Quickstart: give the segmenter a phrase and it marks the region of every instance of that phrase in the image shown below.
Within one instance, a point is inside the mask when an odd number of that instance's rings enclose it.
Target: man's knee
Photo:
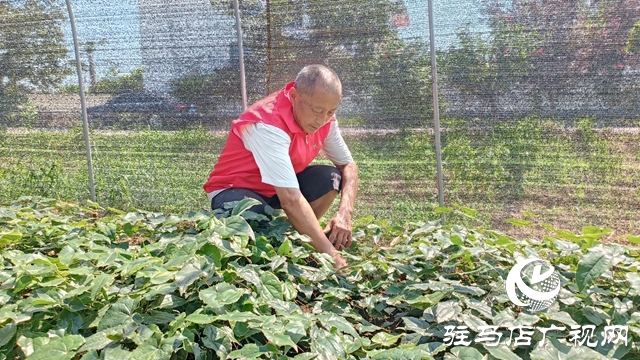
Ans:
[[[342,175],[340,170],[333,166],[323,165],[314,165],[306,168],[305,170],[298,174],[298,180],[301,192],[306,199],[311,202],[320,198],[333,190],[339,192],[342,185]]]
[[[265,207],[267,204],[266,200],[258,194],[250,190],[246,189],[226,189],[221,192],[214,197],[211,202],[211,206],[212,210],[223,209],[227,203],[240,201],[246,198],[251,198],[256,200],[260,202],[260,204],[255,205],[247,210],[260,214],[265,214]]]

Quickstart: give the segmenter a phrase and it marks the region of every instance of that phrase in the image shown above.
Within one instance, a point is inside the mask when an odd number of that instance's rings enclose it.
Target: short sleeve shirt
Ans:
[[[261,123],[256,123],[244,128],[241,137],[246,148],[251,151],[260,170],[263,182],[278,187],[299,188],[297,180],[289,155],[290,138],[284,131],[274,126]],[[337,122],[334,121],[323,146],[323,151],[332,163],[337,166],[349,164],[353,161],[352,155],[342,137]]]

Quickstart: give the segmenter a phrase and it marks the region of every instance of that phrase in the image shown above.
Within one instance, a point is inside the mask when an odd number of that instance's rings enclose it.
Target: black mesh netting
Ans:
[[[640,144],[640,0],[535,0],[452,0],[434,2],[434,26],[446,204],[476,209],[479,222],[527,236],[546,231],[544,226],[520,228],[512,224],[531,222],[579,232],[587,225],[610,227],[616,240],[640,231]],[[98,203],[116,207],[182,212],[208,206],[201,188],[222,147],[230,121],[242,111],[239,47],[232,1],[73,0],[89,124]],[[345,94],[338,115],[342,131],[360,168],[360,190],[356,217],[372,216],[397,222],[437,218],[438,197],[427,1],[411,0],[240,0],[246,90],[249,104],[287,84],[305,64],[322,63],[332,67],[341,77]],[[36,0],[0,1],[0,202],[7,202],[23,195],[41,195],[76,201],[90,198],[78,81],[70,22],[65,2]]]

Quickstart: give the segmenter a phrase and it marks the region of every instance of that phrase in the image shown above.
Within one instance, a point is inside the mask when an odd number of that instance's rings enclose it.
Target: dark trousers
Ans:
[[[299,187],[302,194],[309,203],[320,198],[332,190],[340,191],[341,188],[342,178],[340,170],[332,166],[322,165],[313,165],[308,167],[297,175]],[[264,209],[266,204],[275,209],[281,208],[280,201],[277,195],[270,197],[266,197],[251,190],[242,188],[231,188],[223,190],[212,199],[211,204],[212,210],[221,209],[226,202],[239,201],[247,197],[256,199],[262,203],[260,205],[256,205],[248,210],[261,214],[266,214]]]

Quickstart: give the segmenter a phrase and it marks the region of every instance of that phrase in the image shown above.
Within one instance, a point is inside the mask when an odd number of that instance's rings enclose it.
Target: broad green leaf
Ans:
[[[285,300],[290,302],[296,299],[298,295],[298,293],[296,289],[295,284],[290,281],[287,280],[283,285],[283,292],[284,300]]]
[[[3,326],[0,329],[0,348],[1,348],[9,342],[14,336],[16,332],[16,324],[13,320],[7,324]]]
[[[513,351],[506,346],[502,344],[496,346],[489,346],[483,345],[485,349],[490,354],[497,359],[502,360],[522,360],[522,358],[514,353]]]
[[[576,281],[579,291],[582,291],[589,286],[593,284],[598,277],[610,269],[613,265],[619,261],[618,256],[620,252],[619,248],[610,246],[605,246],[601,245],[591,249],[587,255],[579,261],[576,276]]]
[[[231,351],[226,359],[245,359],[256,358],[267,353],[266,351],[261,350],[259,346],[255,344],[251,343],[244,345],[242,349]]]
[[[145,312],[146,313],[142,314],[143,322],[146,324],[168,324],[176,319],[176,315],[168,312],[155,310]]]
[[[87,352],[79,359],[82,360],[100,360],[100,357],[97,351],[96,350],[92,350]],[[80,350],[79,350],[79,352],[84,352]]]
[[[115,340],[113,340],[108,338],[106,332],[101,331],[94,334],[86,338],[83,346],[79,350],[79,352],[94,350],[101,350],[107,346]]]
[[[288,239],[287,239],[279,246],[277,251],[278,255],[286,256],[290,254],[291,252],[291,246],[292,248],[291,241]]]
[[[128,351],[122,348],[119,344],[115,344],[104,349],[101,353],[101,359],[108,360],[127,360],[131,359],[131,352]]]
[[[640,236],[627,235],[627,239],[630,243],[639,244],[640,244]]]
[[[5,246],[9,244],[16,243],[17,243],[22,239],[23,235],[21,232],[16,229],[6,232],[0,232],[0,246]]]
[[[623,359],[629,352],[633,350],[634,344],[628,342],[626,346],[623,341],[619,341],[616,345],[611,342],[603,345],[602,342],[598,342],[594,350],[603,355],[608,359]]]
[[[198,324],[209,324],[215,321],[217,318],[213,315],[209,315],[198,313],[194,313],[189,315],[184,319],[187,321]]]
[[[462,312],[462,308],[459,306],[457,301],[444,301],[446,302],[441,302],[436,305],[429,308],[424,311],[424,316],[426,320],[430,322],[435,321],[438,323],[446,322],[452,320],[458,316]]]
[[[216,287],[204,289],[199,292],[199,298],[204,302],[210,307],[215,309],[221,307],[225,305],[232,304],[236,302],[242,297],[245,292],[239,289],[232,285],[225,283],[221,283],[214,286]]]
[[[170,339],[157,339],[154,335],[154,337],[148,339],[142,344],[135,349],[131,354],[131,360],[166,360],[170,358],[173,351],[173,341]]]
[[[572,252],[579,251],[581,247],[577,244],[572,242],[564,241],[557,239],[553,239],[553,241],[555,245],[558,249],[562,251]]]
[[[599,327],[602,323],[611,319],[611,316],[610,316],[602,310],[598,308],[591,306],[586,307],[582,308],[582,314],[588,319],[591,324],[594,324]]]
[[[482,360],[483,356],[478,350],[472,347],[467,347],[458,346],[451,348],[450,353],[445,353],[444,357],[445,360],[454,360],[458,359],[463,360]]]
[[[307,330],[310,326],[309,321],[291,320],[285,325],[286,334],[290,336],[293,342],[297,344],[301,339],[307,336]]]
[[[92,301],[96,299],[97,294],[102,290],[106,290],[108,286],[110,286],[114,279],[113,275],[112,275],[104,273],[99,275],[94,279],[93,284],[91,288],[91,299]]]
[[[143,257],[130,261],[124,262],[122,266],[118,270],[122,275],[126,277],[135,275],[139,271],[147,267],[156,266],[161,266],[161,261],[159,258]]]
[[[357,338],[360,336],[355,329],[352,324],[343,317],[335,314],[318,314],[317,317],[320,322],[326,329],[330,330],[334,327],[340,331],[351,335]]]
[[[204,336],[202,340],[203,345],[208,348],[213,350],[220,358],[225,358],[228,353],[232,350],[232,340],[235,344],[237,342],[233,336],[233,332],[230,328],[226,327],[216,327],[211,325],[207,325],[203,333]]]
[[[320,328],[313,326],[310,331],[310,340],[311,352],[325,355],[328,354],[332,354],[336,358],[340,359],[346,357],[346,351],[345,344],[342,337],[337,334],[332,333]]]
[[[640,276],[636,273],[628,272],[624,275],[629,283],[631,291],[631,294],[636,296],[640,295]]]
[[[563,343],[556,339],[547,337],[547,338],[542,346],[536,346],[530,354],[530,360],[537,360],[560,359],[565,360],[601,360],[603,356],[598,353],[585,346],[573,346]]]
[[[424,336],[426,335],[426,332],[429,328],[429,323],[420,319],[413,317],[403,317],[402,319],[404,323],[404,328],[410,331],[412,331],[421,335]]]
[[[71,246],[67,245],[65,245],[61,250],[58,255],[58,258],[63,265],[69,266],[73,260],[74,257],[76,252],[75,251]]]
[[[292,358],[292,360],[307,360],[320,359],[319,354],[307,353],[301,353],[303,354],[299,354]]]
[[[256,199],[252,198],[243,198],[245,199],[239,201],[234,207],[232,211],[231,215],[240,215],[251,208],[252,207],[257,205],[261,205],[261,202]]]
[[[231,217],[225,218],[220,219],[220,225],[216,227],[215,231],[219,233],[222,236],[227,237],[231,237],[237,235],[242,236],[246,236],[250,238],[255,240],[255,235],[252,229],[246,220],[240,216],[236,215],[232,215]]]
[[[82,346],[86,339],[79,335],[67,335],[63,337],[51,339],[46,345],[35,350],[33,354],[28,358],[31,360],[71,360],[76,354],[75,350]]]
[[[476,332],[479,332],[479,327],[484,326],[488,326],[488,324],[484,321],[476,316],[472,314],[462,313],[461,317],[464,323],[472,330]]]
[[[446,296],[449,292],[437,291],[436,292],[426,295],[419,296],[415,298],[407,299],[405,300],[407,304],[411,305],[422,310],[430,307],[436,304]]]
[[[492,315],[493,316],[491,307],[485,303],[485,302],[474,299],[465,299],[465,302],[466,306],[472,309],[477,311],[486,319],[492,319]]]
[[[245,280],[249,283],[255,285],[253,286],[260,287],[261,285],[260,276],[256,270],[252,267],[247,266],[243,267],[237,267],[236,270],[237,275],[244,279]]]
[[[391,359],[396,360],[433,360],[434,356],[446,349],[446,345],[439,343],[428,343],[412,347],[408,344],[404,344],[394,349],[369,351],[371,359],[380,360],[387,360]]]
[[[403,335],[404,334],[393,335],[383,331],[375,334],[371,339],[372,342],[383,346],[388,347],[396,343]]]
[[[260,277],[263,287],[263,291],[261,291],[261,295],[266,297],[268,299],[272,299],[283,300],[282,284],[276,275],[270,272],[264,272]]]
[[[604,228],[593,226],[585,226],[587,227],[583,227],[583,235],[591,239],[596,240],[600,239],[602,237],[610,234],[614,231],[613,230],[609,228]]]
[[[245,322],[253,320],[257,320],[261,318],[260,316],[250,312],[241,312],[236,311],[227,313],[216,316],[216,320],[220,320],[234,322]]]
[[[477,217],[477,210],[470,208],[462,206],[456,205],[456,208],[465,214],[466,214],[472,217]]]
[[[122,223],[125,224],[129,223],[130,224],[134,224],[139,221],[143,221],[146,217],[144,215],[137,212],[128,212],[122,219]]]
[[[2,208],[0,208],[0,218],[4,218],[16,220],[17,218],[16,214],[13,211]]]
[[[379,351],[375,351],[369,352],[372,360],[390,360],[388,359],[397,360],[429,360],[434,359],[431,355],[431,353],[426,350],[421,346],[417,346],[410,348],[397,348]]]
[[[458,284],[451,284],[451,285],[454,289],[455,292],[463,293],[472,295],[477,296],[481,296],[485,294],[486,292],[482,289],[476,286],[470,286]]]
[[[278,346],[289,346],[297,350],[297,345],[293,341],[289,335],[284,334],[271,331],[268,329],[264,329],[262,332],[269,341],[274,344]]]
[[[193,259],[190,263],[187,264],[178,271],[175,276],[176,284],[181,294],[185,294],[187,288],[202,276],[203,274],[200,264],[197,259]]]
[[[533,326],[535,324],[539,321],[540,321],[540,317],[534,314],[529,314],[525,312],[520,312],[522,313],[518,313],[515,323],[515,325]]]
[[[125,297],[115,302],[109,309],[99,323],[98,330],[99,331],[115,328],[121,328],[130,325],[138,320],[137,315],[141,318],[139,318],[140,322],[143,318],[136,312],[138,305],[138,300],[129,297]]]
[[[577,325],[577,322],[573,319],[569,313],[562,311],[558,312],[548,312],[544,314],[548,318],[569,326],[573,325]]]
[[[181,268],[187,263],[194,258],[195,253],[198,249],[198,244],[195,242],[191,242],[193,243],[186,244],[182,246],[176,251],[172,253],[168,256],[169,260],[163,265],[165,269]]]

